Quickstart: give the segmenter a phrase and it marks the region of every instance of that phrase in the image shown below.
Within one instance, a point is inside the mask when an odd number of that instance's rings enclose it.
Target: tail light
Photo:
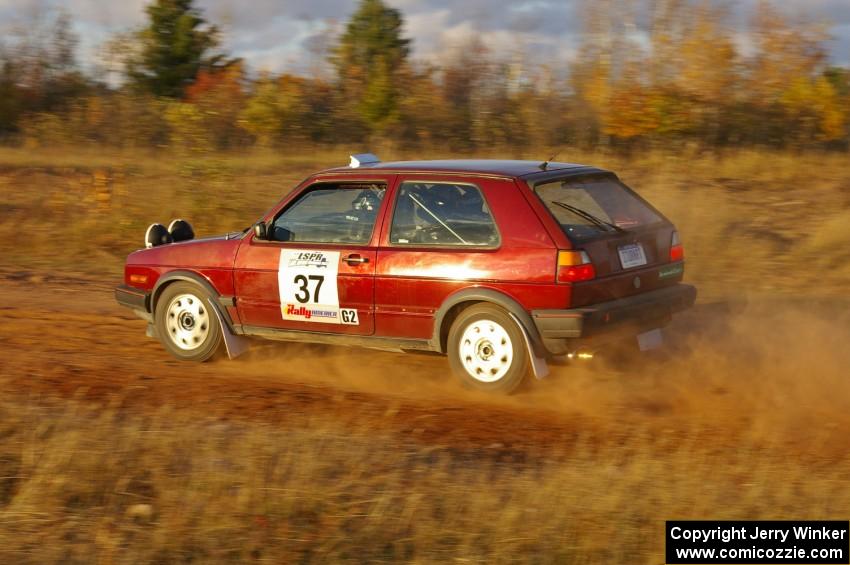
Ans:
[[[671,241],[670,254],[669,256],[670,262],[675,262],[684,260],[684,249],[680,241],[679,236],[677,231],[673,231]]]
[[[590,280],[596,277],[595,269],[588,255],[585,251],[559,251],[558,256],[557,283],[572,283]]]

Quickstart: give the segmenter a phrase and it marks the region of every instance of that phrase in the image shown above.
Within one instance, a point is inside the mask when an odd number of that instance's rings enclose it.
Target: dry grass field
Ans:
[[[323,150],[289,159],[263,153],[193,157],[76,151],[30,153],[0,149],[0,387],[0,559],[4,563],[398,563],[662,563],[665,519],[845,519],[850,505],[850,384],[850,300],[850,177],[846,155],[739,152],[728,155],[560,155],[560,159],[610,167],[678,224],[688,259],[686,278],[701,289],[699,305],[669,328],[667,351],[660,355],[555,367],[551,377],[510,398],[488,398],[460,389],[441,358],[269,343],[255,348],[243,359],[188,366],[176,362],[144,335],[144,324],[113,304],[110,289],[121,277],[122,258],[138,246],[147,224],[184,216],[201,236],[246,226],[309,172],[346,161],[345,151]]]
[[[200,236],[245,228],[310,172],[348,162],[345,150],[321,149],[294,157],[259,151],[243,154],[211,154],[181,157],[165,153],[109,153],[102,150],[36,151],[0,148],[0,244],[6,265],[45,269],[67,269],[116,276],[127,253],[138,247],[147,224],[183,217],[191,221]],[[558,159],[592,164],[613,170],[651,201],[678,225],[686,246],[689,278],[705,292],[724,294],[726,290],[754,292],[800,292],[802,286],[807,294],[838,294],[850,284],[850,252],[847,227],[850,222],[850,174],[847,154],[802,154],[736,151],[727,155],[650,153],[627,158],[601,154],[563,154]],[[435,158],[443,155],[389,151],[383,158]],[[483,157],[535,158],[503,152]]]

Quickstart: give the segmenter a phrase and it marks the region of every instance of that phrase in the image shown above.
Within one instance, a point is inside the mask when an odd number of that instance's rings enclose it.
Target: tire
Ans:
[[[155,308],[155,325],[158,338],[167,351],[180,360],[202,362],[212,358],[219,349],[223,340],[219,321],[209,302],[209,292],[194,283],[180,281],[168,285],[158,299]]]
[[[488,304],[477,304],[462,311],[452,324],[448,337],[447,350],[450,365],[453,371],[467,387],[483,391],[508,394],[517,389],[523,381],[529,371],[529,359],[522,330],[511,316],[501,308]]]

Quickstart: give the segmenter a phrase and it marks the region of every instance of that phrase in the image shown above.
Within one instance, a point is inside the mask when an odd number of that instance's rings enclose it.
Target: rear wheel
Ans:
[[[176,358],[189,361],[206,361],[214,355],[222,343],[222,336],[219,322],[209,302],[209,293],[198,285],[182,281],[171,284],[163,291],[156,304],[155,323],[158,337],[165,348]]]
[[[475,389],[506,394],[512,392],[521,384],[529,370],[529,361],[521,329],[510,315],[501,308],[487,304],[479,304],[463,310],[452,325],[449,333],[447,347],[450,365],[453,371],[465,385]]]

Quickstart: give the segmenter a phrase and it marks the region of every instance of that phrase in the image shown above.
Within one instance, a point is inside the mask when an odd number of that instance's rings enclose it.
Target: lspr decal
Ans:
[[[281,250],[278,275],[278,281],[282,319],[289,320],[322,323],[358,325],[359,321],[356,309],[340,309],[339,304],[337,285],[340,252],[332,251],[302,250]]]

